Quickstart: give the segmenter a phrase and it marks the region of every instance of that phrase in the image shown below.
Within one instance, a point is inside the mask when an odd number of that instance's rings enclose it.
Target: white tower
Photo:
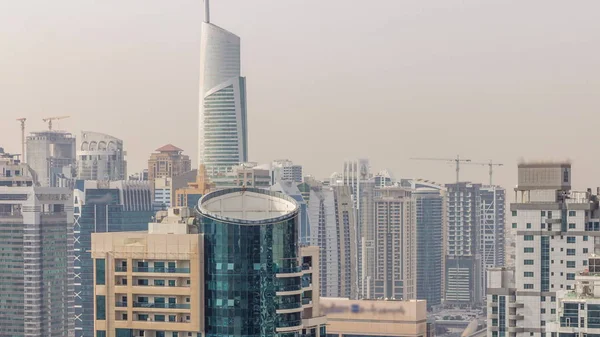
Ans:
[[[240,51],[240,38],[232,33],[210,23],[209,0],[205,0],[205,13],[202,25],[200,67],[199,139],[199,163],[206,166],[207,174],[212,177],[218,176],[231,171],[232,167],[247,161],[247,127],[246,104],[246,89],[245,78],[241,76]]]

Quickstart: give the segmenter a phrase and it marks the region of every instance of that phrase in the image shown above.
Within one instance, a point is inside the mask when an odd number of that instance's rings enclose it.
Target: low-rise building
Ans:
[[[353,300],[342,298],[321,298],[321,310],[327,317],[327,337],[388,336],[428,337],[427,306],[425,300]]]

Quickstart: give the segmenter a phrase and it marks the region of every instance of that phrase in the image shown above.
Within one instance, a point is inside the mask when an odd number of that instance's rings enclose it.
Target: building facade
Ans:
[[[60,131],[43,131],[41,132],[33,132],[27,137],[26,146],[27,163],[34,172],[38,184],[42,187],[71,187],[70,182],[76,173],[76,142],[75,138],[72,134]]]
[[[167,337],[201,336],[204,328],[204,259],[203,238],[188,225],[188,219],[193,224],[194,217],[188,209],[173,209],[159,212],[156,223],[148,224],[148,232],[93,233],[92,237],[94,320],[94,336],[111,337],[132,337],[136,336]]]
[[[183,150],[175,146],[169,144],[157,149],[156,148],[156,153],[152,153],[148,162],[148,180],[154,183],[155,179],[166,177],[170,178],[181,175],[187,172],[191,171],[191,162],[189,156],[182,154]]]
[[[445,212],[445,191],[440,187],[434,188],[423,187],[413,190],[412,194],[416,210],[417,254],[416,298],[426,300],[428,308],[442,304],[444,283],[445,261],[444,238]]]
[[[303,286],[312,286],[312,282],[305,283],[303,268],[310,269],[301,258],[298,243],[298,205],[293,199],[281,193],[254,188],[234,188],[209,193],[202,198],[198,206],[200,229],[204,236],[205,300],[205,336],[294,336],[304,330],[304,316],[312,311],[305,311],[303,300]],[[324,317],[321,324],[317,324],[318,319],[310,318],[315,320],[311,326],[320,326],[314,331],[324,331]]]
[[[428,337],[427,310],[425,301],[419,300],[402,301],[398,300],[352,300],[340,298],[321,298],[321,309],[327,316],[328,323],[327,330],[328,337],[381,336],[395,336]]]
[[[75,337],[82,337],[94,336],[93,264],[91,254],[91,239],[92,233],[137,231],[147,231],[148,224],[154,215],[151,193],[151,188],[149,182],[133,181],[86,181],[80,180],[75,183],[74,198],[74,263],[75,275],[74,279],[75,297]]]
[[[0,242],[0,249],[3,253],[0,262],[0,327],[0,336],[59,337],[73,337],[73,319],[73,209],[72,192],[66,188],[46,187],[37,187],[32,170],[26,165],[15,160],[9,155],[2,153],[0,157],[0,220],[0,231],[2,235]]]
[[[585,336],[596,337],[600,336],[600,258],[596,255],[591,255],[588,260],[588,269],[575,274],[575,283],[573,290],[566,290],[558,291],[555,309],[550,313],[555,315],[554,320],[547,324],[547,332],[550,336],[573,337],[581,337]]]
[[[178,188],[175,192],[175,207],[182,207],[195,208],[199,201],[202,196],[215,189],[216,185],[210,181],[207,175],[205,166],[202,163],[197,171],[196,180],[193,182],[188,183],[188,187]]]
[[[518,184],[515,190],[515,202],[509,207],[512,214],[512,231],[515,236],[515,248],[514,287],[516,292],[514,300],[515,315],[508,317],[508,337],[547,336],[547,324],[555,319],[556,299],[560,291],[573,289],[577,271],[588,269],[588,255],[594,252],[595,243],[598,239],[596,233],[600,232],[600,220],[598,216],[598,196],[592,194],[590,189],[586,192],[571,191],[571,165],[567,163],[525,163],[518,166]],[[495,293],[507,291],[503,288],[491,289]],[[494,335],[493,324],[488,335]]]
[[[231,171],[232,167],[248,161],[248,138],[246,96],[246,78],[241,76],[241,57],[240,38],[232,33],[211,23],[208,0],[205,0],[206,6],[201,36],[199,130],[199,162],[206,165],[208,175],[212,178],[217,177]]]
[[[447,184],[448,202],[447,201],[448,237],[446,264],[446,273],[445,297],[446,303],[461,306],[474,306],[483,303],[483,273],[479,246],[481,213],[480,215],[481,198],[480,193],[481,185],[462,182],[455,184]]]
[[[320,282],[321,296],[328,297],[341,297],[354,298],[358,296],[356,236],[356,223],[351,190],[349,186],[324,186],[316,184],[311,186],[311,190],[308,208],[311,238],[311,245],[320,247]]]
[[[383,299],[416,299],[417,259],[417,236],[415,218],[415,209],[411,191],[400,187],[375,188],[374,210],[375,250],[376,261],[375,266],[375,274],[369,278],[374,279],[373,297]]]
[[[296,165],[290,160],[285,159],[283,160],[279,160],[273,161],[272,165],[273,177],[273,184],[282,181],[289,181],[297,183],[303,183],[303,169],[301,165]]]
[[[284,180],[277,183],[270,187],[270,190],[275,191],[281,192],[291,197],[298,203],[299,207],[299,241],[301,245],[309,245],[311,236],[309,216],[308,209],[308,203],[304,199],[301,192],[298,187],[299,184],[293,181],[288,181]]]
[[[123,141],[109,135],[93,132],[83,131],[79,140],[77,150],[77,180],[97,180],[114,181],[125,180],[127,176],[127,165],[125,159],[125,152],[123,146]]]

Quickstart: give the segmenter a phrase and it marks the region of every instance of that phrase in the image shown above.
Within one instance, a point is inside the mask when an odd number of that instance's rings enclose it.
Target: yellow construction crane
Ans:
[[[48,128],[51,132],[52,130],[52,125],[53,121],[57,121],[63,119],[69,118],[71,116],[60,116],[56,117],[48,117],[43,119],[43,121],[48,123]]]
[[[470,162],[466,164],[474,165],[489,166],[489,180],[490,186],[493,186],[492,181],[493,183],[493,167],[496,166],[502,166],[505,164],[497,163],[493,163],[493,162],[491,159],[488,163],[482,162]]]
[[[22,147],[21,156],[21,162],[25,163],[25,126],[26,118],[17,118],[19,119],[15,119],[20,122],[21,128],[21,143]]]
[[[456,182],[459,183],[459,179],[460,165],[461,162],[466,163],[468,163],[472,161],[469,159],[462,159],[457,155],[458,156],[454,159],[446,158],[409,158],[412,160],[428,160],[437,161],[454,162],[456,165]]]

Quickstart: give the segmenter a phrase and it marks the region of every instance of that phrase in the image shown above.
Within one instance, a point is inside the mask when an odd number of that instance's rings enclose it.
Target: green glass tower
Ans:
[[[204,235],[205,253],[205,331],[206,337],[243,336],[278,336],[287,337],[298,336],[302,330],[302,268],[299,263],[298,230],[298,217],[299,207],[294,199],[281,193],[253,188],[232,188],[207,194],[198,203],[200,230]]]

